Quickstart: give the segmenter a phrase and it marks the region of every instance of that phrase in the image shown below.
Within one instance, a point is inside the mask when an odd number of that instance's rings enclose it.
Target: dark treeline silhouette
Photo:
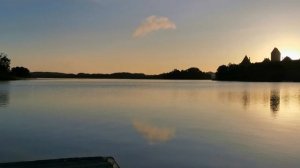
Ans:
[[[10,74],[10,59],[8,59],[7,55],[4,53],[0,53],[0,80],[7,80],[11,78],[9,72]]]
[[[27,68],[23,67],[12,67],[14,68],[10,69],[10,64],[11,62],[6,53],[0,53],[0,80],[9,80],[21,78],[26,78],[30,77],[30,72]]]
[[[91,74],[85,73],[71,74],[55,72],[33,72],[31,73],[31,77],[36,78],[77,78],[98,79],[163,79],[176,80],[180,79],[185,80],[200,80],[211,79],[211,74],[200,71],[198,68],[190,68],[186,70],[181,70],[181,71],[176,69],[170,72],[156,75],[148,75],[141,73],[132,73],[124,72],[108,74]]]
[[[203,72],[197,68],[195,68],[193,67],[186,70],[182,70],[182,71],[176,69],[171,72],[167,73],[164,73],[156,76],[160,79],[187,79],[191,80],[192,79],[196,80],[201,79],[211,79],[211,75],[212,74]]]
[[[30,73],[29,69],[28,69],[24,67],[15,67],[11,69],[11,75],[15,76],[16,77],[21,77],[25,78],[30,77]]]
[[[271,56],[271,60],[266,58],[263,62],[255,63],[251,63],[249,58],[246,56],[240,64],[229,64],[228,66],[224,65],[220,66],[217,71],[216,75],[216,79],[223,81],[255,81],[270,82],[291,81],[300,82],[300,60],[292,60],[288,57],[286,57],[280,62],[280,52],[276,47],[272,52]]]

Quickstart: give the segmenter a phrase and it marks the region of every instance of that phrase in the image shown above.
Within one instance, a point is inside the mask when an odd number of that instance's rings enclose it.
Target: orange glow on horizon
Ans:
[[[300,50],[293,49],[287,48],[283,49],[282,49],[281,53],[282,55],[282,59],[286,57],[287,56],[291,58],[292,60],[296,60],[300,59]]]

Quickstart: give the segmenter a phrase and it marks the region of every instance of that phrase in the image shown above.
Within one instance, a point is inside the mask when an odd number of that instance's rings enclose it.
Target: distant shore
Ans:
[[[81,73],[75,74],[71,73],[49,72],[32,72],[31,74],[31,78],[65,78],[86,79],[158,79],[179,80],[211,80],[213,77],[214,73],[208,72],[203,72],[197,68],[192,67],[186,70],[178,70],[176,69],[170,72],[158,74],[159,75],[149,75],[142,73],[135,73],[123,72],[108,74],[103,74],[97,73],[93,74],[85,73]]]

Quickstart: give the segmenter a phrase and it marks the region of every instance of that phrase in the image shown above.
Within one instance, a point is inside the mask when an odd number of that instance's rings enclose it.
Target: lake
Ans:
[[[300,83],[249,83],[205,81],[175,81],[153,80],[87,80],[65,79],[39,79],[19,81],[0,82],[0,162],[31,160],[83,156],[114,156],[122,168],[152,168],[156,167],[177,168],[207,168],[226,167],[261,168],[270,167],[275,168],[300,167]]]

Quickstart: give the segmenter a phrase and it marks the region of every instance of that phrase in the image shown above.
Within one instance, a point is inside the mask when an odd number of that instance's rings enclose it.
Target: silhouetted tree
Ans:
[[[9,73],[10,69],[10,59],[8,59],[7,54],[3,53],[0,53],[0,72],[1,74],[5,74]]]
[[[285,63],[290,62],[293,60],[290,58],[290,57],[286,56],[282,61],[283,62],[287,62]]]
[[[226,80],[227,79],[229,74],[228,73],[228,67],[226,65],[222,65],[218,67],[216,74],[216,79],[219,80]]]
[[[265,58],[262,63],[268,63],[272,61],[268,58]]]
[[[25,78],[30,77],[30,73],[29,69],[28,69],[24,67],[15,67],[11,69],[11,74],[16,77],[20,77]]]

